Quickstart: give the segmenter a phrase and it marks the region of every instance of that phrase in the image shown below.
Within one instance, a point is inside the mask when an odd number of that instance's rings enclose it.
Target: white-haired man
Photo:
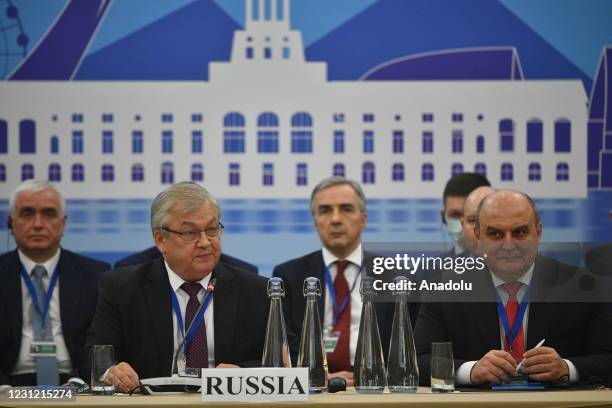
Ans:
[[[220,262],[222,226],[220,208],[216,199],[200,185],[190,182],[181,182],[168,187],[156,197],[151,206],[151,226],[156,245],[163,257],[142,264],[116,269],[107,273],[100,283],[100,294],[96,312],[87,341],[88,346],[99,344],[114,344],[117,364],[110,368],[104,378],[105,382],[114,385],[122,393],[138,387],[141,378],[169,376],[173,371],[173,358],[184,338],[184,358],[180,362],[187,368],[196,369],[212,367],[257,366],[261,363],[269,303],[266,291],[267,279],[247,271]],[[214,277],[217,285],[209,303],[204,301],[205,289]],[[202,321],[190,330],[191,321]],[[196,313],[202,303],[201,316]]]
[[[111,268],[109,264],[78,255],[59,246],[67,220],[64,200],[59,191],[48,182],[39,180],[28,180],[15,189],[10,198],[10,213],[7,222],[17,245],[17,249],[0,256],[0,366],[0,385],[55,385],[64,383],[72,376],[88,378],[83,365],[85,357],[84,350],[85,336],[95,310],[98,281],[103,271]]]

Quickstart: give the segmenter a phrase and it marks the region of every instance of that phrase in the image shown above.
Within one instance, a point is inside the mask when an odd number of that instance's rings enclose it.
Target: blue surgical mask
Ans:
[[[462,225],[460,219],[447,219],[446,225],[447,233],[457,248],[458,247],[463,250],[464,240],[462,230]]]

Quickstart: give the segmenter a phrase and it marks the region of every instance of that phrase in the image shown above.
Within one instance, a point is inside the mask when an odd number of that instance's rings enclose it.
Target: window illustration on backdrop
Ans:
[[[500,151],[505,152],[514,152],[514,121],[510,119],[502,119],[499,123],[500,145]]]
[[[22,165],[21,172],[21,177],[22,181],[33,179],[35,178],[35,174],[33,165],[29,163],[26,163]]]
[[[312,131],[313,123],[311,115],[305,112],[298,112],[292,116],[291,123],[292,128],[291,133],[291,139],[292,153],[312,153],[313,149],[312,143],[313,133]]]
[[[73,182],[83,182],[85,178],[85,172],[83,164],[77,163],[76,163],[72,165],[71,172],[71,178]]]
[[[364,162],[362,168],[362,183],[365,184],[374,184],[375,182],[375,164],[372,162]]]
[[[245,153],[245,120],[243,115],[238,112],[231,112],[225,115],[223,123],[224,123],[224,153]]]
[[[202,164],[198,163],[194,163],[191,167],[191,181],[197,182],[201,182],[204,181],[204,169]]]
[[[257,120],[258,129],[257,135],[258,153],[279,153],[279,129],[278,131],[279,121],[277,115],[271,112],[265,112],[260,114]]]
[[[421,168],[421,180],[425,182],[432,181],[434,181],[434,168],[433,164],[429,163],[424,163]]]
[[[144,167],[141,163],[136,163],[132,165],[131,172],[131,178],[133,182],[140,182],[144,181]]]
[[[172,162],[166,161],[168,162],[163,162],[161,165],[161,183],[164,184],[170,184],[174,183],[174,166]]]

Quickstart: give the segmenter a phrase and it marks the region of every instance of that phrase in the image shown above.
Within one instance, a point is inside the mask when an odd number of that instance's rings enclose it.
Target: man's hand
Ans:
[[[221,363],[217,365],[216,368],[241,368],[241,367],[237,365],[224,363]]]
[[[508,352],[501,350],[491,350],[480,359],[472,368],[470,375],[471,383],[475,385],[491,382],[507,382],[515,375],[517,363],[513,357]]]
[[[116,390],[123,393],[128,393],[132,389],[136,387],[140,384],[138,375],[130,365],[126,362],[122,362],[111,367],[106,374],[104,381],[107,384],[114,385]]]
[[[539,347],[528,351],[523,354],[525,360],[522,371],[530,376],[529,378],[537,381],[552,382],[563,380],[566,375],[565,380],[569,381],[569,369],[567,364],[559,355],[554,348],[546,347]]]
[[[352,387],[354,386],[353,377],[353,372],[347,371],[338,371],[340,372],[330,373],[328,377],[331,378],[337,377],[341,377],[345,379],[347,383],[347,387]]]

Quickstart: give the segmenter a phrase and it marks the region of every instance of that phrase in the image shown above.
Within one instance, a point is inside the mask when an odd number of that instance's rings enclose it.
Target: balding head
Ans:
[[[486,200],[482,199],[477,207],[475,224],[476,230],[480,229],[479,223],[480,221],[480,213],[485,206],[490,201],[495,204],[496,203],[500,205],[509,204],[510,206],[514,199],[515,201],[520,203],[525,202],[528,204],[537,225],[542,223],[535,203],[532,198],[525,193],[509,189],[505,189],[503,190],[497,190],[493,192],[496,194],[491,194],[485,195]]]
[[[462,228],[466,249],[471,252],[473,252],[477,240],[474,229],[476,222],[476,214],[478,206],[483,199],[497,190],[489,186],[481,186],[472,191],[466,198],[463,209]]]
[[[506,281],[515,281],[525,273],[533,263],[541,236],[542,229],[537,210],[533,201],[530,197],[523,193],[511,190],[500,190],[485,197],[478,206],[475,230],[478,241],[477,254],[482,255],[487,254],[487,265],[497,276]]]

